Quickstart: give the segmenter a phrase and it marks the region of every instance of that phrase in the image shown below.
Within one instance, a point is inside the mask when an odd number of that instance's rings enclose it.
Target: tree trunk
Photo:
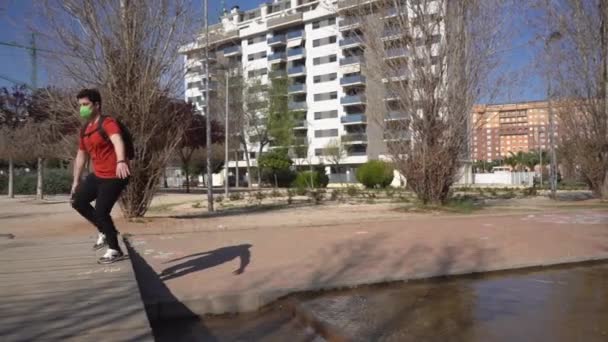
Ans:
[[[600,1],[601,21],[601,34],[602,60],[602,79],[603,111],[603,125],[601,133],[603,133],[603,138],[608,140],[608,4],[604,1]],[[603,200],[608,200],[608,151],[604,150],[602,163],[603,162],[605,166],[603,183],[601,187],[601,196]]]
[[[275,188],[278,188],[278,181],[276,173],[272,174],[274,175]]]
[[[8,188],[8,197],[10,198],[14,198],[14,159],[11,157],[9,157],[9,169]]]
[[[238,151],[235,151],[235,187],[238,188],[240,184],[239,179],[239,164]]]
[[[258,162],[256,173],[257,173],[257,180],[258,188],[261,188],[261,168]],[[258,161],[259,161],[259,159],[262,155],[264,145],[262,144],[260,144],[258,155],[256,156]]]
[[[44,196],[43,189],[44,183],[43,179],[44,169],[44,159],[39,157],[37,160],[37,180],[36,195],[36,199],[38,200],[42,200]]]
[[[243,146],[246,163],[247,177],[247,187],[250,188],[252,187],[251,182],[251,165],[249,153],[248,148],[248,146],[246,142],[243,138],[241,138],[241,143]],[[241,131],[241,132],[241,136],[243,137],[245,132]]]
[[[163,185],[165,189],[168,188],[168,182],[166,174],[166,166],[163,172]]]
[[[189,165],[186,165],[185,169],[186,187],[186,193],[190,193],[190,187],[189,180],[190,182],[189,175]]]

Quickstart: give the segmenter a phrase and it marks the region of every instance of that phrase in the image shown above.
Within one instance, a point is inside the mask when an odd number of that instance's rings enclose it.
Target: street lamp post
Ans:
[[[552,105],[552,83],[551,74],[547,75],[548,108],[549,130],[549,137],[548,142],[550,145],[550,177],[551,198],[556,199],[557,181],[557,164],[555,146],[555,134],[554,115]],[[558,31],[554,31],[546,38],[545,45],[545,50],[548,61],[548,66],[551,66],[551,54],[549,50],[550,44],[561,39],[563,35]]]

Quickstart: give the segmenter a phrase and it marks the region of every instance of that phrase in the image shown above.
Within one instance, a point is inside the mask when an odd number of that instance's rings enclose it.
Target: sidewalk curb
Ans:
[[[327,283],[294,288],[286,288],[263,291],[251,291],[236,293],[208,294],[193,298],[170,298],[159,298],[153,301],[144,302],[151,320],[180,319],[194,316],[217,315],[232,313],[239,313],[256,311],[277,301],[283,299],[292,300],[287,297],[298,294],[353,288],[364,286],[423,280],[434,278],[472,275],[480,273],[490,273],[527,270],[532,271],[556,267],[584,265],[584,264],[608,261],[608,252],[596,255],[562,258],[547,262],[530,262],[526,263],[497,265],[490,267],[468,268],[456,268],[447,272],[424,272],[405,277],[379,277],[357,281],[335,281]],[[298,305],[291,303],[292,311],[303,317],[304,321],[312,321],[310,315]],[[124,238],[128,248],[136,252],[128,241],[129,236],[125,234]],[[333,331],[332,327],[326,328],[320,327],[329,331]]]

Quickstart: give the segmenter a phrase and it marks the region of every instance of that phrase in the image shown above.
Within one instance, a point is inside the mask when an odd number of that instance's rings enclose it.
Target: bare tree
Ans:
[[[544,14],[541,25],[545,32],[550,32],[550,37],[559,35],[561,38],[558,44],[553,44],[549,52],[552,63],[544,70],[550,79],[554,80],[555,95],[560,98],[557,110],[560,126],[559,132],[564,143],[568,143],[570,149],[576,151],[572,156],[574,163],[580,166],[581,173],[593,191],[604,199],[608,199],[608,6],[604,0],[545,0],[539,1]]]
[[[18,135],[18,129],[23,126],[28,116],[29,94],[25,86],[16,86],[11,89],[5,88],[0,89],[0,157],[4,158],[8,160],[9,168],[8,173],[9,177],[8,182],[8,197],[14,198],[14,167],[15,159],[20,155],[20,151]]]
[[[101,89],[103,100],[102,112],[120,118],[129,128],[135,139],[136,157],[132,162],[130,184],[120,200],[125,216],[130,217],[144,216],[149,206],[164,168],[173,151],[178,144],[189,119],[173,103],[172,99],[181,97],[184,69],[178,62],[178,50],[194,37],[193,12],[187,0],[167,0],[139,1],[131,0],[111,1],[75,0],[45,0],[41,6],[42,12],[41,24],[45,29],[40,31],[45,36],[48,50],[53,51],[47,56],[70,87],[95,87]]]
[[[498,63],[505,33],[504,21],[509,17],[503,14],[508,8],[508,2],[501,0],[429,0],[407,1],[380,0],[372,2],[340,1],[338,7],[347,22],[357,25],[350,33],[350,38],[360,40],[362,47],[345,51],[345,58],[356,59],[367,79],[367,89],[352,88],[347,95],[366,95],[369,136],[375,128],[386,142],[385,150],[399,172],[405,176],[408,184],[423,203],[442,204],[448,198],[450,187],[456,180],[460,169],[469,158],[468,134],[471,126],[470,115],[474,103],[489,92],[490,72]]]
[[[323,149],[323,153],[331,165],[335,167],[335,172],[339,173],[340,166],[344,160],[347,156],[347,149],[341,141],[337,139],[331,139]]]

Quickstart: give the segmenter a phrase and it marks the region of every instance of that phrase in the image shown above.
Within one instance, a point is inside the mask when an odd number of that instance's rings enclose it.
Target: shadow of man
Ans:
[[[160,275],[162,281],[164,281],[180,277],[191,273],[200,271],[217,266],[240,257],[240,267],[232,273],[238,275],[244,273],[245,269],[250,262],[251,256],[250,248],[252,247],[251,243],[233,246],[225,247],[210,251],[195,254],[167,261],[167,263],[188,259],[188,260],[165,269]]]

